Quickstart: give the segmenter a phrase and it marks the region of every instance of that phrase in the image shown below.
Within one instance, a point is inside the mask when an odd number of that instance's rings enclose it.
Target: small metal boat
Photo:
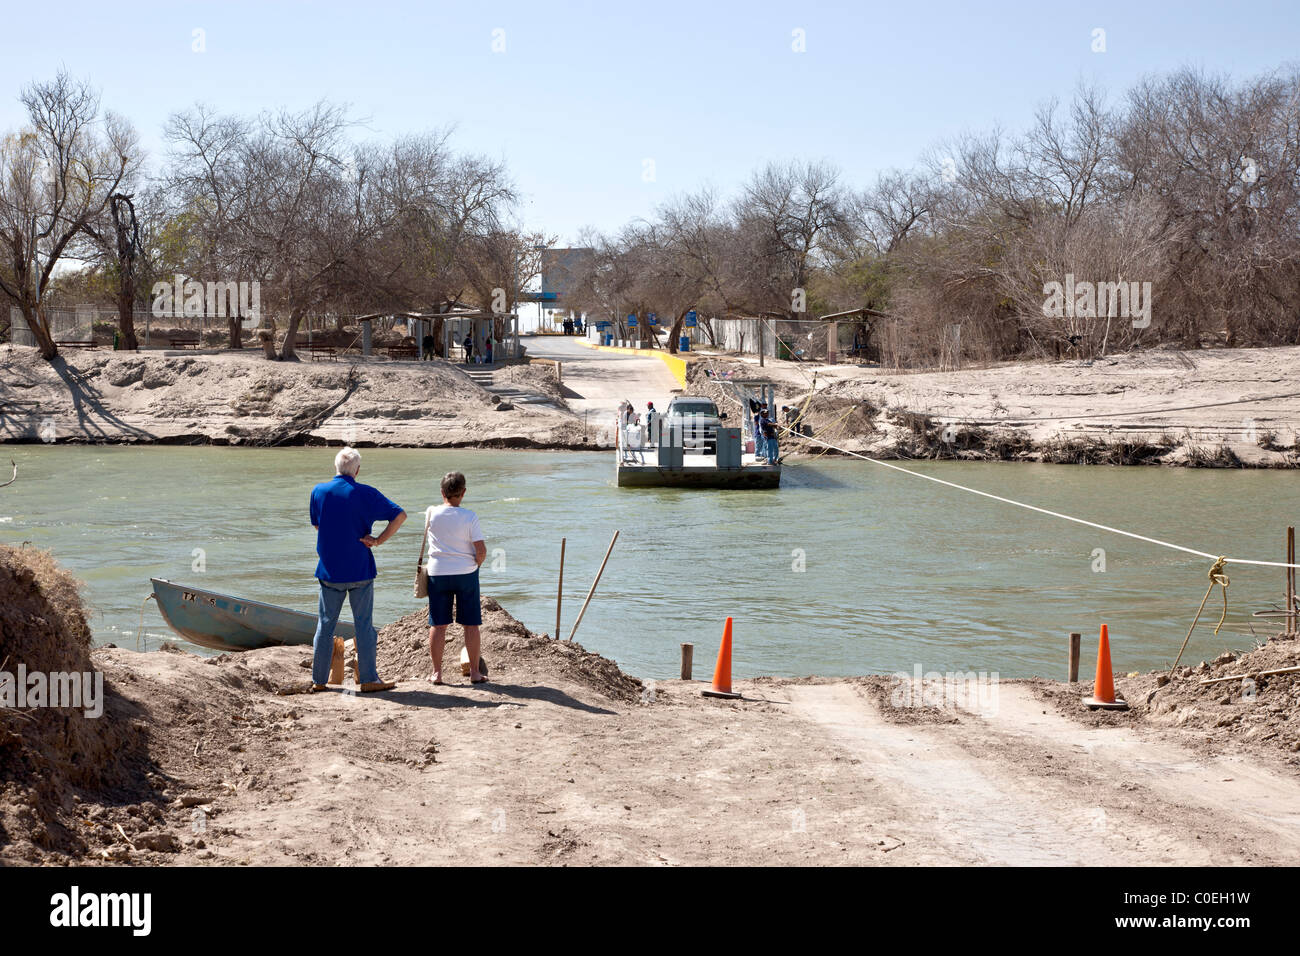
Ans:
[[[151,581],[160,611],[170,627],[191,642],[209,648],[226,651],[241,651],[274,646],[312,644],[317,626],[317,615],[269,604],[226,595],[193,586],[176,584],[154,577]],[[352,623],[339,621],[334,636],[353,640],[355,633]]]

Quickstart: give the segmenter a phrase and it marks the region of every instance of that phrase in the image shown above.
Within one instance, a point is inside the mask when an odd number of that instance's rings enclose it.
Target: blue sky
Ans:
[[[381,137],[454,124],[457,148],[505,159],[525,197],[524,221],[569,243],[584,225],[613,230],[670,196],[709,183],[732,193],[753,169],[770,159],[825,158],[840,166],[850,184],[865,185],[883,168],[912,165],[926,149],[964,130],[1023,126],[1042,100],[1067,97],[1080,80],[1097,83],[1116,97],[1141,76],[1188,64],[1244,77],[1300,60],[1300,3],[961,3],[944,0],[881,3],[753,2],[530,3],[236,2],[82,3],[7,5],[0,73],[0,130],[23,121],[16,97],[22,85],[64,66],[102,88],[104,105],[130,118],[156,157],[166,115],[201,100],[225,111],[248,113],[282,106],[301,108],[323,97],[348,104],[367,127],[357,135]],[[1095,28],[1105,29],[1105,53],[1091,51]],[[194,30],[203,30],[204,52],[194,52]],[[805,52],[794,52],[795,30],[803,30]],[[653,182],[643,177],[646,159],[654,162]]]

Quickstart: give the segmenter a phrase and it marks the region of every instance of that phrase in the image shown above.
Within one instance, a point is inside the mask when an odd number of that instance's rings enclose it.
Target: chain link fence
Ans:
[[[155,315],[150,309],[136,309],[133,314],[134,328],[140,349],[165,350],[179,347],[230,348],[231,333],[229,317],[201,315]],[[47,309],[45,313],[54,342],[74,347],[92,345],[112,347],[119,327],[119,315],[113,306],[87,304],[71,309]],[[358,314],[319,313],[302,317],[294,337],[297,347],[335,348],[338,353],[361,357],[363,336]],[[454,313],[446,315],[453,355],[460,356],[459,345],[470,327],[474,328],[480,349],[491,329],[496,347],[495,357],[501,360],[515,360],[521,352],[512,326],[499,324],[499,328],[482,319],[467,320]],[[420,319],[400,315],[368,317],[376,354],[385,354],[388,347],[399,346],[431,333],[431,315]],[[259,348],[258,331],[275,327],[276,348],[281,346],[289,324],[286,319],[242,319],[239,330],[242,348]],[[9,308],[9,340],[13,345],[36,346],[37,342],[19,308]]]
[[[770,318],[714,318],[710,320],[719,349],[796,361],[827,361],[833,346],[836,361],[881,361],[881,344],[871,325],[855,321],[793,320]]]

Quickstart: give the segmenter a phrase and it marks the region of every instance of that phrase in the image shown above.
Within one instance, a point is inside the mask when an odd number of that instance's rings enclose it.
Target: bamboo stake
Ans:
[[[586,598],[573,628],[567,640],[572,640],[591,600],[621,531],[615,530],[608,549],[589,592]]]
[[[560,636],[562,596],[566,541],[567,539],[562,537],[559,570],[559,578],[557,590],[557,600],[555,634],[557,640]]]
[[[1283,668],[1259,671],[1246,674],[1226,676],[1203,680],[1199,682],[1202,685],[1212,684],[1220,682],[1242,680],[1251,678],[1278,675],[1283,674],[1300,672],[1300,666],[1294,666]]]

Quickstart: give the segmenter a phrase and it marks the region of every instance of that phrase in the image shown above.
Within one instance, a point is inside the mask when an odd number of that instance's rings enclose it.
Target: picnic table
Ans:
[[[333,361],[338,361],[337,350],[334,346],[327,346],[307,345],[298,347],[302,350],[306,351],[313,362],[319,360],[327,359]]]
[[[397,345],[387,347],[387,353],[390,359],[409,358],[411,359],[418,358],[418,348],[414,345]]]
[[[200,344],[200,339],[198,335],[181,335],[167,338],[172,349],[199,348]]]
[[[97,347],[97,343],[92,340],[76,340],[65,339],[54,342],[57,348],[86,348],[93,349]]]

